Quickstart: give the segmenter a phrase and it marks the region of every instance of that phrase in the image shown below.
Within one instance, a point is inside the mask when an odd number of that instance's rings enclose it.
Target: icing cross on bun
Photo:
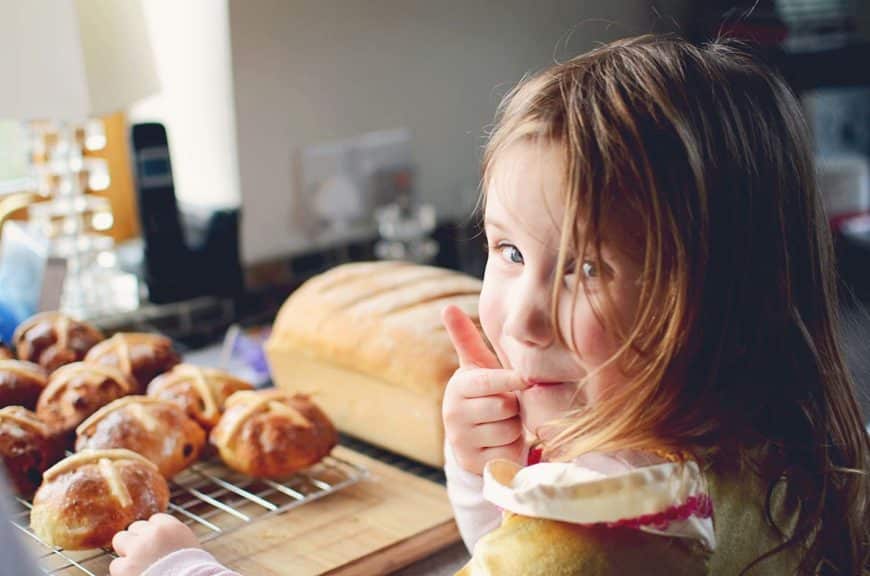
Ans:
[[[39,364],[51,372],[63,365],[82,360],[93,346],[104,339],[103,333],[92,325],[78,320],[60,312],[44,312],[31,317],[16,328],[13,337],[13,342],[18,358]]]
[[[108,547],[115,533],[124,529],[135,521],[149,518],[154,513],[166,511],[169,499],[169,487],[155,465],[139,454],[123,449],[88,450],[72,455],[45,471],[43,483],[34,497],[31,513],[31,528],[37,536],[50,545],[72,550]]]
[[[223,461],[231,468],[253,477],[280,478],[313,465],[329,454],[338,441],[338,436],[332,421],[305,394],[292,395],[278,390],[238,391],[227,400],[225,413],[211,433],[210,440],[217,448]]]
[[[51,374],[48,384],[40,396],[36,408],[37,415],[61,436],[71,433],[85,419],[103,406],[116,399],[134,393],[134,384],[131,379],[114,367],[77,362],[62,367]]]
[[[0,409],[0,457],[18,493],[24,496],[32,495],[41,482],[43,472],[61,457],[61,448],[57,443],[53,442],[48,427],[34,413],[20,406],[11,406]]]
[[[41,366],[32,362],[7,359],[0,359],[0,407],[16,405],[32,410],[35,408],[39,396],[48,383],[48,372]]]
[[[153,378],[169,370],[180,362],[180,357],[173,347],[170,339],[162,335],[150,333],[134,333],[119,333],[93,347],[85,357],[85,362],[113,366],[132,377],[136,384],[136,393],[144,393],[148,385]]]
[[[215,426],[224,410],[225,403],[229,396],[238,391],[253,390],[253,385],[222,370],[199,367],[189,364],[179,364],[169,371],[152,380],[148,387],[148,395],[177,404],[181,407],[205,429],[209,430]]]
[[[77,427],[76,450],[125,448],[140,454],[155,464],[166,478],[171,478],[197,460],[205,444],[206,436],[202,428],[177,405],[161,400],[144,396],[129,396],[116,400],[101,408]]]

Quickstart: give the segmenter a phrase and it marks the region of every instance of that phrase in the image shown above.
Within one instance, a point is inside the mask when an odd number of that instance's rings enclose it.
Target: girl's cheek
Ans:
[[[610,337],[598,320],[593,311],[585,304],[578,304],[572,321],[573,335],[573,348],[580,356],[588,368],[593,368],[607,360],[615,350]],[[570,336],[565,334],[566,339]]]
[[[485,336],[489,339],[492,344],[497,345],[497,337],[500,332],[501,323],[503,322],[503,311],[496,295],[497,291],[491,290],[485,280],[481,294],[478,307],[478,312],[480,320]]]
[[[575,339],[577,348],[580,352],[585,361],[593,367],[598,365],[607,360],[610,356],[611,347],[608,341],[608,336],[605,331],[598,326],[596,319],[595,326],[586,326],[581,331],[575,332]]]

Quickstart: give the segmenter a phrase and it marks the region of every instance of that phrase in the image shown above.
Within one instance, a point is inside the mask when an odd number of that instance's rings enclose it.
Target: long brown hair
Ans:
[[[648,449],[689,450],[698,457],[713,459],[729,446],[763,445],[779,456],[768,481],[800,477],[803,488],[800,522],[789,539],[770,554],[795,544],[806,547],[801,570],[858,574],[867,566],[867,491],[868,439],[841,348],[833,251],[827,221],[816,188],[808,131],[798,103],[783,81],[733,42],[720,40],[700,47],[675,38],[649,36],[614,42],[553,67],[522,82],[504,100],[484,156],[483,189],[487,188],[495,162],[506,148],[519,141],[557,142],[564,154],[566,183],[560,257],[553,289],[553,317],[569,255],[575,255],[577,279],[583,259],[598,255],[610,221],[631,222],[643,268],[639,309],[631,326],[620,326],[606,296],[597,308],[600,320],[623,337],[623,346],[613,359],[632,377],[629,385],[572,416],[547,443],[547,453],[565,459],[593,449]]]

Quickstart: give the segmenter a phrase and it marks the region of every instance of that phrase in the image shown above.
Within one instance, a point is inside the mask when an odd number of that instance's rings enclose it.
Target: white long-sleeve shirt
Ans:
[[[210,554],[204,550],[196,548],[189,548],[176,551],[160,559],[149,567],[141,576],[240,576],[239,574],[223,566]]]
[[[501,510],[483,498],[483,477],[465,470],[458,464],[449,442],[445,441],[444,449],[445,455],[445,472],[448,496],[454,512],[454,516],[462,538],[469,552],[473,552],[476,542],[483,536],[498,527],[501,521]]]

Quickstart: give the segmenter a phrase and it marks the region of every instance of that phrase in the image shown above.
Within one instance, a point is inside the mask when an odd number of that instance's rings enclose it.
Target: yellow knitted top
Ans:
[[[533,465],[524,469],[498,460],[486,466],[484,495],[505,510],[501,526],[478,542],[471,560],[456,576],[526,576],[735,575],[755,559],[781,542],[780,531],[767,523],[764,505],[769,487],[757,474],[734,463],[700,467],[694,461],[665,463],[603,477],[570,470],[577,464],[550,465],[548,471],[538,472]],[[772,495],[772,516],[787,535],[793,530],[800,508],[783,483]],[[748,574],[796,574],[801,551],[792,547],[755,566]],[[708,502],[709,507],[687,506],[686,502]]]

